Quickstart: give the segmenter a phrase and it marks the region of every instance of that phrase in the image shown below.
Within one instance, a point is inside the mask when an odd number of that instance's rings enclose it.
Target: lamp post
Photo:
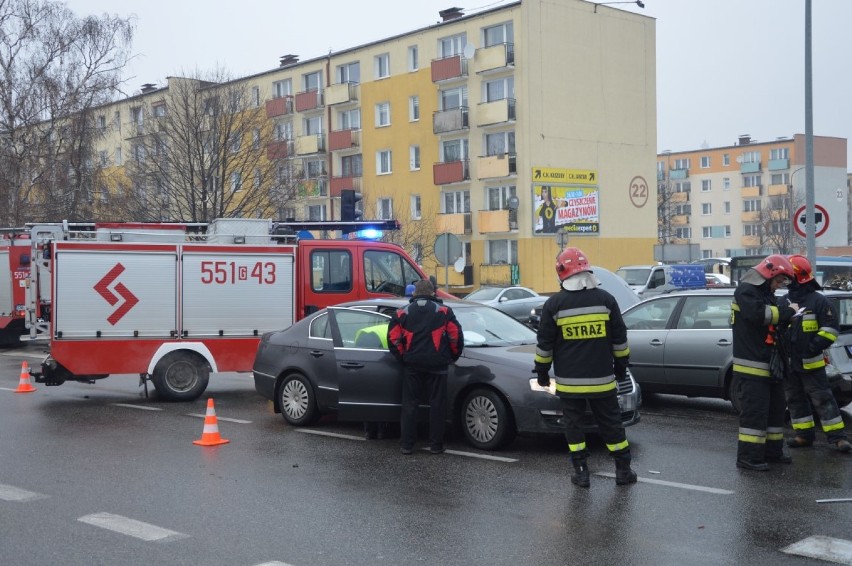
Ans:
[[[805,0],[805,97],[806,175],[806,227],[807,257],[811,265],[816,265],[815,234],[815,206],[814,183],[813,115],[812,72],[812,36],[811,32],[812,24],[812,0]]]
[[[630,1],[623,1],[605,2],[595,3],[594,13],[597,13],[597,7],[600,5],[626,4],[636,4],[640,9],[645,7],[643,0],[632,0]]]

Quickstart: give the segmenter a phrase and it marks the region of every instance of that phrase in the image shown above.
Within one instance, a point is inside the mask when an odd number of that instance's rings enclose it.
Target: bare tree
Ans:
[[[395,231],[388,231],[384,233],[382,240],[400,245],[418,264],[422,265],[424,260],[428,263],[434,262],[434,242],[437,235],[435,224],[431,219],[435,218],[436,213],[431,210],[421,210],[419,219],[411,219],[411,212],[402,206],[395,205],[393,211],[393,218],[400,219],[400,229]]]
[[[789,254],[804,248],[805,242],[796,232],[793,226],[793,212],[802,204],[791,191],[784,195],[769,196],[761,202],[761,208],[758,215],[757,223],[759,227],[761,239],[761,247],[769,251],[784,254]]]
[[[164,102],[138,108],[144,114],[136,120],[138,135],[131,140],[131,155],[126,166],[129,184],[121,190],[123,214],[137,220],[175,220],[207,222],[219,217],[272,217],[295,197],[299,173],[285,160],[268,159],[266,151],[272,133],[263,107],[252,103],[248,86],[227,80],[224,71],[218,70],[209,78],[170,79]]]
[[[93,164],[92,146],[96,129],[91,124],[91,109],[106,102],[121,89],[120,74],[127,61],[134,28],[134,20],[108,16],[77,18],[64,3],[41,0],[0,0],[0,162],[0,224],[19,225],[27,221],[56,218],[76,219],[85,214],[90,201]]]

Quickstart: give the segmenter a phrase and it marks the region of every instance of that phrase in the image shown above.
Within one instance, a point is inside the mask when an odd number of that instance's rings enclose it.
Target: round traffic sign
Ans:
[[[819,237],[825,233],[829,226],[829,216],[825,208],[819,205],[814,205],[814,225],[815,237]],[[801,206],[795,213],[793,219],[793,227],[797,234],[802,237],[806,237],[806,206]]]
[[[455,234],[449,233],[442,233],[437,236],[433,246],[434,253],[440,265],[450,265],[463,255],[461,240]]]

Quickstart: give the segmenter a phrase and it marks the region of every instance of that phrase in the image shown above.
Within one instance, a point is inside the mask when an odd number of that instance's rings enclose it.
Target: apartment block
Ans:
[[[798,252],[805,247],[806,163],[805,135],[797,135],[761,143],[746,135],[739,136],[735,145],[686,151],[666,151],[657,155],[657,174],[661,241],[676,244],[698,244],[703,258],[713,257]],[[847,139],[814,135],[815,244],[821,248],[845,246],[849,243],[849,220],[847,212]]]
[[[422,226],[422,241],[409,244],[409,252],[452,291],[464,293],[482,284],[520,284],[545,292],[557,290],[554,262],[562,244],[581,247],[595,264],[614,269],[623,264],[651,261],[657,237],[657,212],[653,167],[656,150],[655,21],[651,18],[580,0],[525,0],[467,15],[458,7],[442,11],[438,23],[309,60],[284,55],[276,68],[228,83],[203,85],[211,93],[237,84],[251,93],[252,104],[262,111],[263,123],[253,130],[239,151],[259,150],[285,176],[299,184],[299,190],[277,210],[280,216],[304,220],[339,220],[341,190],[354,189],[363,195],[364,218],[397,218],[404,227]],[[104,107],[100,120],[118,126],[103,138],[101,153],[120,178],[122,163],[134,157],[132,138],[156,127],[144,119],[172,112],[170,92],[187,79],[175,77],[162,89],[150,85],[138,96]],[[437,265],[433,256],[423,252],[441,232],[456,234],[463,242],[463,258],[448,269]],[[233,170],[226,175],[235,187],[251,178],[252,172]]]

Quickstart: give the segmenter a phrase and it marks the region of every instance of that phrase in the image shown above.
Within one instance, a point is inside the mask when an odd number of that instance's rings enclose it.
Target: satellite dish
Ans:
[[[454,263],[453,267],[456,273],[462,273],[464,270],[465,265],[465,261],[463,257],[459,257]]]
[[[463,49],[463,54],[466,59],[474,59],[475,50],[476,48],[474,44],[470,43],[466,43],[465,47]]]
[[[511,210],[517,210],[519,206],[519,200],[517,196],[513,196],[508,199],[507,204],[508,208]]]

